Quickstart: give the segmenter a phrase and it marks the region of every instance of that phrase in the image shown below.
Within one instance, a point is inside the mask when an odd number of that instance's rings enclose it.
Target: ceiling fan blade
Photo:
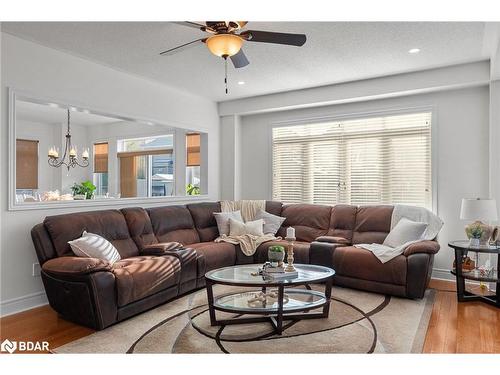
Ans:
[[[250,63],[249,62],[247,58],[242,49],[240,49],[240,51],[236,54],[230,57],[231,60],[235,68],[241,68],[246,66]]]
[[[306,41],[306,35],[302,34],[283,33],[262,31],[254,30],[249,30],[241,33],[240,35],[246,38],[248,41],[269,43],[291,45],[298,46],[302,46]]]
[[[205,38],[201,38],[175,47],[164,51],[159,54],[163,56],[165,55],[169,55],[180,52],[188,48],[196,46],[198,42],[203,42],[207,39]]]
[[[184,26],[197,29],[204,32],[209,32],[213,33],[216,31],[215,30],[204,24],[195,22],[187,21],[175,21],[171,23],[173,23]]]

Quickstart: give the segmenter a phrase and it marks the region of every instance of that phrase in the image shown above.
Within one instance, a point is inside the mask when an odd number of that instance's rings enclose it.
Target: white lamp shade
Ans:
[[[498,219],[497,214],[497,210],[496,199],[467,198],[463,198],[461,206],[460,219],[465,220],[482,220],[495,221]]]

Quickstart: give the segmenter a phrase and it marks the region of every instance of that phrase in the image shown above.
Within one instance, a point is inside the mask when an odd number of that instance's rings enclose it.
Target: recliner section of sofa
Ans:
[[[245,256],[237,246],[223,242],[213,242],[219,235],[213,213],[222,210],[219,201],[184,205],[143,208],[138,207],[50,216],[32,229],[32,238],[42,270],[42,278],[50,305],[66,319],[97,329],[101,329],[205,285],[204,274],[211,269],[238,264],[266,262],[268,247],[284,241],[273,241],[262,244],[253,256]],[[440,249],[436,241],[425,241],[412,245],[401,255],[382,265],[371,252],[352,246],[358,243],[382,243],[390,229],[393,206],[369,206],[293,204],[284,206],[281,202],[267,201],[266,212],[286,217],[277,235],[284,237],[288,226],[295,227],[297,240],[294,247],[295,262],[328,266],[336,269],[335,284],[348,287],[412,298],[422,298],[430,278],[434,254]],[[122,258],[112,266],[96,259],[75,257],[67,242],[79,237],[84,230],[104,236],[116,247]],[[183,243],[181,249],[164,245],[172,241]]]

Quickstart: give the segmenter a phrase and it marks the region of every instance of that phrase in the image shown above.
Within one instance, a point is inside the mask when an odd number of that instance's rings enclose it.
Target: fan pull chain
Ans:
[[[227,66],[227,57],[228,56],[224,57],[225,65],[225,77],[224,81],[225,85],[225,93],[228,94],[228,83]]]

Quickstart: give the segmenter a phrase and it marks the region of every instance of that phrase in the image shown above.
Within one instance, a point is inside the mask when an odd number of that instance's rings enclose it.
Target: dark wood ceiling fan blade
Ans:
[[[184,26],[198,29],[203,31],[203,28],[207,25],[200,23],[188,21],[174,21],[173,23]]]
[[[242,49],[240,49],[240,51],[236,54],[230,57],[231,60],[235,68],[241,68],[246,66],[250,63],[249,62],[247,58]]]
[[[298,46],[302,46],[306,41],[306,35],[302,34],[283,33],[262,31],[254,30],[248,30],[239,34],[249,41],[254,42],[259,42],[290,45]]]
[[[164,51],[159,54],[163,56],[168,55],[169,55],[180,52],[188,48],[193,47],[200,44],[199,42],[203,42],[207,39],[205,38],[201,38],[175,47]]]

